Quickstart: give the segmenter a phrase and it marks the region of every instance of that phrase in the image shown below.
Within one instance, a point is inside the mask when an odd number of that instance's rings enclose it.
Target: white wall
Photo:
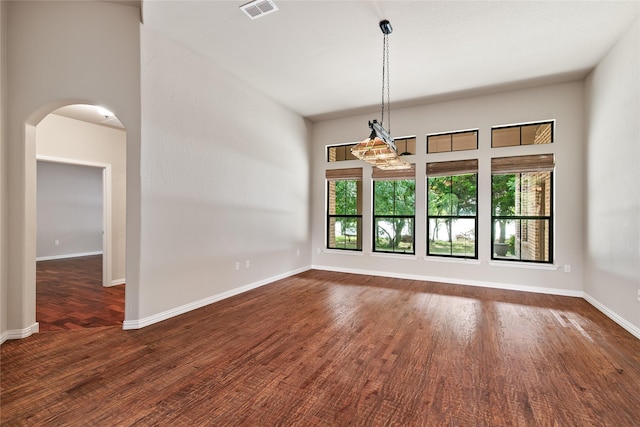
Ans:
[[[583,284],[583,183],[583,82],[566,83],[468,98],[409,108],[393,110],[391,128],[394,136],[417,135],[417,155],[408,157],[416,166],[416,256],[371,254],[371,168],[359,160],[330,163],[326,162],[325,145],[358,141],[368,136],[367,121],[378,117],[378,113],[314,123],[312,155],[312,214],[313,266],[324,269],[437,280],[453,283],[472,284],[582,296]],[[507,262],[489,262],[491,257],[490,158],[535,153],[556,153],[555,195],[555,267]],[[426,162],[453,160],[467,158],[479,158],[478,244],[479,262],[448,260],[436,257],[426,257]],[[325,250],[325,168],[364,167],[364,225],[363,254],[355,255],[339,251]],[[556,119],[555,143],[546,145],[491,148],[490,130],[492,126],[543,120]],[[426,134],[479,128],[479,150],[426,155]],[[571,265],[571,273],[564,273],[564,265]]]
[[[125,322],[125,327],[138,327],[170,316],[231,293],[304,269],[310,265],[309,246],[309,138],[306,123],[301,117],[275,103],[240,81],[158,33],[146,21],[141,30],[142,98],[142,222],[140,272],[140,322]],[[161,7],[161,3],[147,3],[145,7]]]
[[[103,209],[103,188],[101,168],[49,162],[37,161],[37,259],[50,259],[79,256],[89,254],[102,253]]]
[[[82,103],[101,105],[114,112],[127,129],[127,243],[125,319],[137,317],[139,309],[138,298],[139,233],[140,219],[140,49],[139,44],[140,8],[107,2],[10,1],[6,3],[7,138],[6,142],[8,185],[6,247],[11,248],[7,253],[7,298],[0,303],[7,314],[6,336],[11,339],[27,336],[37,329],[35,321],[36,193],[35,184],[36,174],[35,127],[48,113],[64,105]]]
[[[41,156],[94,164],[111,165],[111,191],[112,195],[111,210],[112,249],[111,258],[112,271],[111,276],[113,282],[122,283],[125,278],[126,232],[126,134],[124,130],[92,124],[53,114],[49,114],[36,126],[36,155]],[[38,240],[38,252],[42,248]]]
[[[628,329],[634,329],[640,338],[640,304],[637,293],[640,288],[640,65],[640,21],[636,21],[629,31],[611,50],[586,80],[586,148],[587,160],[586,175],[588,196],[584,207],[586,212],[585,279],[585,289],[591,301],[620,323],[626,324]]]

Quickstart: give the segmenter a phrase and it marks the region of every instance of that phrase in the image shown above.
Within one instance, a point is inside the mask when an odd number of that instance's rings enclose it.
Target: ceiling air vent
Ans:
[[[255,0],[239,7],[252,19],[256,19],[270,13],[278,10],[277,6],[273,2],[269,0]]]

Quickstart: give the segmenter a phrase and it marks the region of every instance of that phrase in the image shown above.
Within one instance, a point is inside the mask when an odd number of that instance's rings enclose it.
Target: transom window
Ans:
[[[542,144],[548,144],[553,143],[554,137],[554,121],[552,121],[496,127],[492,128],[492,148],[511,146]]]
[[[349,160],[358,160],[351,152],[351,148],[355,146],[355,142],[350,144],[347,144],[331,146],[327,147],[327,162],[333,162]]]
[[[327,162],[334,162],[350,160],[358,160],[358,158],[351,153],[351,149],[358,144],[354,143],[327,146]],[[412,155],[416,154],[416,136],[408,136],[410,137],[393,138],[399,155]]]
[[[478,148],[478,130],[462,131],[427,135],[427,153],[433,153],[457,151],[474,150]]]
[[[412,155],[416,154],[416,139],[414,135],[410,137],[398,138],[393,138],[399,155]]]

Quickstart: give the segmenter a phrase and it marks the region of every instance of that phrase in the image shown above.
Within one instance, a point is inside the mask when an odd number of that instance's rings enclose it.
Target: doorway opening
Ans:
[[[43,119],[36,127],[37,188],[36,275],[36,317],[40,332],[121,325],[124,320],[125,281],[126,191],[126,132],[115,116],[103,109],[90,105],[70,105],[54,111]]]

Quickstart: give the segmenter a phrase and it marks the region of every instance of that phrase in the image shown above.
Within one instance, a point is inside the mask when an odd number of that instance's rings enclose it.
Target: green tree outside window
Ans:
[[[414,253],[414,231],[415,209],[415,180],[376,180],[374,184],[374,251],[389,252]]]
[[[428,210],[429,236],[428,255],[444,255],[468,257],[476,257],[476,222],[477,200],[477,173],[446,176],[437,176],[428,178]]]

